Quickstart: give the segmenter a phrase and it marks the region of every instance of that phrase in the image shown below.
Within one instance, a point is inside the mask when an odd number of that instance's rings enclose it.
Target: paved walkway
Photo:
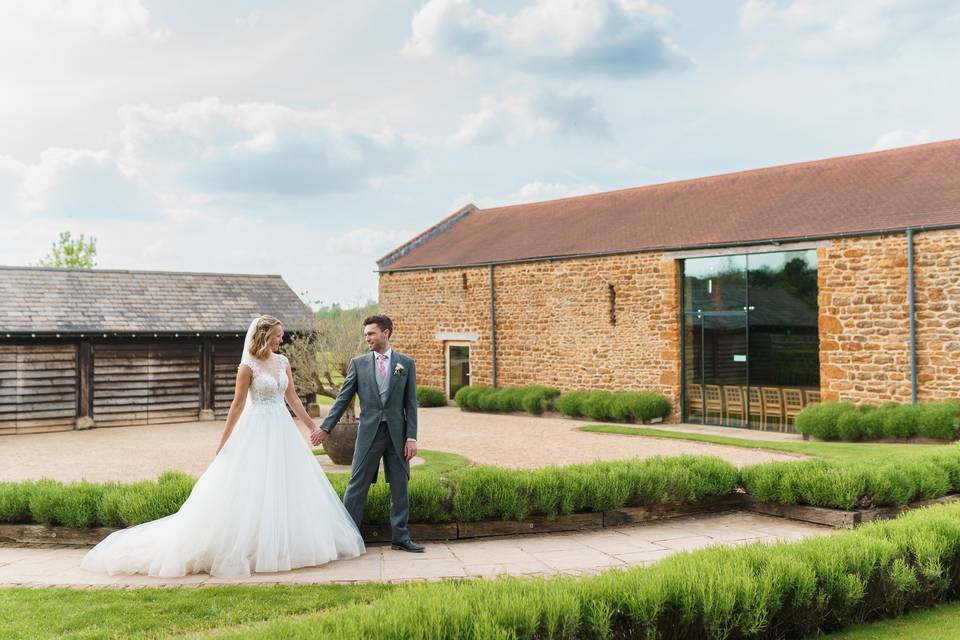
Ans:
[[[419,444],[421,448],[458,453],[477,463],[512,468],[528,468],[661,455],[672,456],[683,454],[716,455],[738,466],[796,458],[791,455],[768,451],[677,440],[582,432],[577,429],[589,423],[565,419],[463,412],[453,406],[420,410]],[[0,481],[16,481],[46,477],[67,481],[85,479],[96,482],[153,479],[165,470],[176,469],[198,477],[211,461],[222,430],[222,422],[195,422],[178,424],[107,428],[57,433],[0,436]],[[748,436],[750,432],[721,428],[724,434]],[[798,438],[794,435],[777,434],[781,438]]]
[[[78,565],[86,550],[0,547],[0,587],[20,586],[43,587],[102,587],[189,586],[231,584],[303,584],[413,581],[427,579],[462,578],[505,574],[524,576],[587,575],[611,569],[648,564],[677,552],[718,544],[736,545],[798,539],[833,532],[830,528],[744,512],[726,513],[683,517],[632,526],[574,533],[560,533],[427,543],[427,551],[421,555],[391,550],[388,545],[371,545],[366,556],[288,572],[256,574],[246,579],[222,579],[199,574],[177,579],[137,576],[109,577],[82,571]]]

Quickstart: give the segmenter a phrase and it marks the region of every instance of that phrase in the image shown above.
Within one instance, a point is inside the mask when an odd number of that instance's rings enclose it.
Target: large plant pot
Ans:
[[[357,437],[358,427],[358,422],[339,422],[331,431],[329,436],[323,445],[324,451],[336,465],[350,465],[352,462]]]

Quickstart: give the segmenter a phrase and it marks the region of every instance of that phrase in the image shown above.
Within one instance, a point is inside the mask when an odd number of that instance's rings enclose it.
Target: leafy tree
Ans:
[[[364,318],[377,312],[378,305],[372,302],[367,305],[345,310],[337,304],[317,310],[313,328],[308,332],[296,335],[284,345],[283,349],[296,373],[297,393],[302,396],[313,394],[335,398],[340,389],[339,381],[346,375],[349,363],[352,358],[365,352],[366,348],[362,334],[362,322]],[[343,419],[351,422],[354,418],[353,407],[348,407]]]
[[[73,238],[70,231],[62,231],[59,236],[58,240],[54,243],[49,253],[39,262],[37,266],[67,268],[90,269],[96,266],[96,239],[92,237],[88,239],[82,234],[77,238]]]

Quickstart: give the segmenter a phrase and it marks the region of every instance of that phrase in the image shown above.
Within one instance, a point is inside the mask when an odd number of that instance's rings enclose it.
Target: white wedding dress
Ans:
[[[336,559],[354,557],[366,552],[362,537],[287,410],[283,397],[288,384],[285,356],[274,354],[266,363],[247,356],[240,363],[253,371],[247,404],[227,442],[196,483],[190,495],[176,514],[113,533],[86,554],[81,563],[83,569],[112,575],[137,573],[160,577],[179,577],[192,573],[206,572],[218,577],[247,577],[253,572],[273,572],[323,564]]]

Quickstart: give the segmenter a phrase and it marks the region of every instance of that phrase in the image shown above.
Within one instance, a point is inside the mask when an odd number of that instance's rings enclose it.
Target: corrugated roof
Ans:
[[[312,313],[279,275],[258,275],[101,270],[19,267],[0,267],[0,333],[58,333],[107,332],[114,333],[245,332],[251,320],[262,313],[277,316],[289,331],[306,329],[312,321]]]
[[[417,236],[415,246],[403,245],[378,261],[381,271],[522,261],[543,258],[719,246],[830,237],[927,226],[960,225],[960,139],[896,149],[720,175],[544,202],[471,210],[429,237]]]

